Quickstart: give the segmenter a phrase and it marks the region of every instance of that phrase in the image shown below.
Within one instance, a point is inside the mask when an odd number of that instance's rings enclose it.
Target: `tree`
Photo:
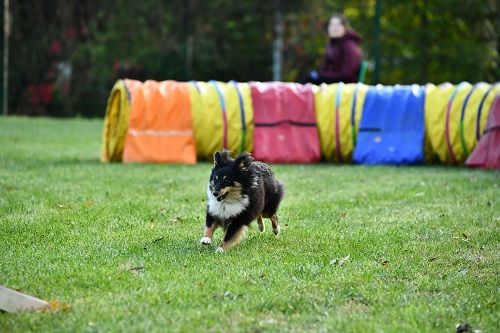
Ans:
[[[16,113],[67,116],[81,115],[92,116],[103,115],[109,90],[115,80],[122,77],[141,79],[211,80],[267,81],[272,79],[272,59],[274,1],[184,0],[131,2],[122,0],[99,1],[95,0],[37,0],[11,2],[13,19],[11,42],[13,48],[10,57],[10,109]],[[449,81],[454,83],[464,80],[472,82],[498,80],[500,76],[500,64],[498,52],[500,24],[497,0],[415,0],[411,1],[381,0],[381,53],[380,82],[385,84],[434,83]],[[365,58],[373,64],[375,0],[281,0],[283,23],[282,80],[297,81],[303,73],[319,66],[327,40],[325,31],[328,18],[333,11],[343,12],[364,38],[362,46]]]

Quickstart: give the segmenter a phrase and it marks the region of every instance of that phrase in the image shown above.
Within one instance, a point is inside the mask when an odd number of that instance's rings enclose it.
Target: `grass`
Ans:
[[[193,166],[100,164],[99,160],[101,120],[64,120],[13,118],[0,118],[0,284],[67,305],[45,312],[17,314],[0,313],[0,332],[110,332],[114,331],[183,332],[453,332],[457,323],[468,323],[484,332],[499,332],[500,173],[449,167],[381,167],[341,166],[329,164],[273,166],[277,176],[287,184],[287,194],[280,211],[282,233],[277,239],[272,235],[268,221],[266,233],[260,234],[254,224],[242,243],[224,254],[215,254],[215,245],[206,248],[199,244],[205,209],[205,188],[211,164],[201,163]]]

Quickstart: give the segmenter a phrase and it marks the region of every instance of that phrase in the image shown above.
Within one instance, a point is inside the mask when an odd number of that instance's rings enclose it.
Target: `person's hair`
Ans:
[[[328,30],[328,26],[330,21],[332,18],[336,18],[340,20],[342,24],[346,29],[346,30],[350,28],[349,22],[346,17],[342,14],[340,13],[334,12],[329,18],[326,24],[326,30]]]

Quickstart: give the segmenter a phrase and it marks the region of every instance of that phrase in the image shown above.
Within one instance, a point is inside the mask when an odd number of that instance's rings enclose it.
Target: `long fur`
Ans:
[[[220,226],[225,232],[223,239],[219,246],[217,251],[225,251],[239,240],[243,234],[246,227],[250,225],[253,220],[259,219],[259,229],[263,232],[260,222],[262,217],[270,218],[273,226],[273,231],[277,236],[279,229],[277,211],[284,195],[284,185],[276,179],[271,169],[265,164],[253,160],[251,154],[245,152],[232,159],[228,151],[219,151],[214,154],[214,166],[211,173],[207,190],[208,201],[207,206],[204,236],[201,240],[202,244],[210,244],[213,231]]]
[[[207,187],[208,206],[208,210],[210,214],[222,220],[226,220],[238,215],[246,209],[249,203],[249,199],[247,195],[243,195],[240,199],[227,198],[221,202],[217,201],[217,199],[210,190],[210,186]]]

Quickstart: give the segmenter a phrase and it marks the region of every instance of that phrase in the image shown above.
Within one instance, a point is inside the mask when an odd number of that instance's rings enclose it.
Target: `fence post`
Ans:
[[[273,53],[273,81],[281,81],[282,77],[281,68],[282,70],[282,58],[283,38],[284,26],[282,13],[281,2],[280,0],[274,0],[274,30]]]
[[[4,29],[3,52],[3,78],[2,101],[3,115],[6,116],[8,115],[8,81],[9,75],[9,39],[11,27],[10,24],[10,15],[9,0],[4,0]]]
[[[380,80],[380,45],[381,23],[380,21],[381,13],[382,0],[376,0],[375,8],[374,25],[374,43],[373,47],[374,65],[374,73],[373,77],[372,84],[378,84]]]

